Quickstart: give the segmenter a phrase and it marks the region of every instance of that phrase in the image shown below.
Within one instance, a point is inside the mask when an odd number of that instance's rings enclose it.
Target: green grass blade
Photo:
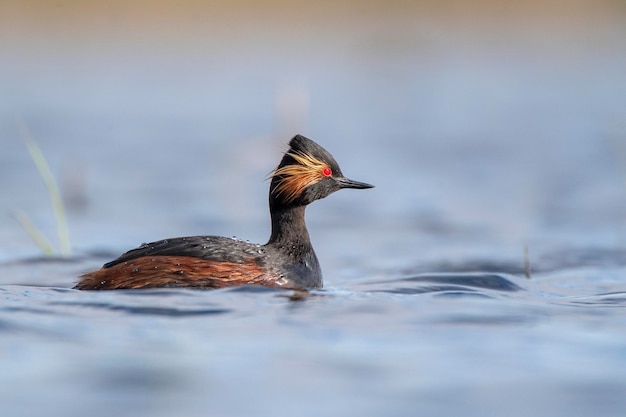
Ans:
[[[56,220],[60,247],[60,255],[71,255],[71,248],[69,234],[62,197],[58,186],[41,149],[32,137],[26,125],[20,122],[20,129],[22,138],[25,142],[30,155],[36,166],[44,182],[51,200]]]
[[[26,213],[20,210],[15,210],[13,214],[16,219],[31,238],[40,249],[46,256],[50,256],[54,255],[54,250],[51,244],[45,237],[35,226]]]

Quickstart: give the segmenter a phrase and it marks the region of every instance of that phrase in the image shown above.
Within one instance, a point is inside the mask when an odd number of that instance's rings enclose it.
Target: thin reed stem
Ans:
[[[65,210],[60,190],[41,149],[32,137],[25,123],[18,123],[19,130],[31,157],[36,166],[49,194],[56,220],[60,249],[59,253],[62,255],[71,255],[71,249],[68,226],[66,219]],[[37,230],[29,219],[31,231],[26,230],[32,238],[31,230]],[[37,235],[41,236],[41,233],[37,231]],[[25,225],[20,221],[23,227]]]

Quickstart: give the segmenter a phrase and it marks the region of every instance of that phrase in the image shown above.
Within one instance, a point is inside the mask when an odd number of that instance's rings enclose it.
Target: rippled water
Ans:
[[[211,291],[175,290],[80,292],[64,286],[8,285],[0,286],[0,347],[3,359],[3,406],[16,415],[39,415],[43,409],[58,415],[109,415],[120,412],[170,416],[183,410],[187,415],[291,415],[295,414],[374,415],[454,414],[464,409],[464,415],[618,415],[626,406],[623,366],[626,362],[625,279],[626,263],[603,268],[585,263],[531,276],[492,272],[451,272],[412,273],[387,271],[394,278],[371,280],[364,277],[349,284],[307,293],[254,288],[240,288]],[[28,269],[46,270],[55,276],[70,277],[93,259],[73,262],[61,260],[26,261],[2,267],[15,276]]]
[[[287,416],[306,415],[620,416],[626,414],[626,217],[626,112],[626,21],[622,7],[581,3],[556,16],[541,7],[489,18],[424,8],[404,13],[386,13],[303,15],[297,28],[280,14],[271,30],[257,17],[227,26],[219,14],[200,9],[201,23],[176,8],[169,26],[157,11],[137,22],[116,8],[63,21],[64,2],[43,21],[20,21],[19,5],[5,9],[14,16],[0,26],[8,41],[0,71],[0,211],[25,210],[46,236],[55,237],[56,227],[44,188],[15,127],[24,122],[47,156],[65,197],[74,255],[45,259],[11,215],[0,217],[0,416],[221,415]],[[275,166],[288,139],[297,132],[310,136],[334,154],[347,177],[377,185],[373,190],[339,192],[306,209],[310,233],[324,273],[325,289],[308,293],[251,288],[205,291],[173,290],[82,292],[71,289],[77,277],[143,242],[176,236],[207,234],[234,236],[263,244],[269,233],[266,174]],[[119,22],[115,37],[107,23]]]

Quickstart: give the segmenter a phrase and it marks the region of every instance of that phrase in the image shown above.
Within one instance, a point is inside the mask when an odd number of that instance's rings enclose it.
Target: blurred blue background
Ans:
[[[24,122],[47,156],[67,200],[73,247],[79,250],[100,247],[126,248],[130,243],[182,234],[232,234],[255,241],[264,241],[269,232],[266,207],[267,184],[261,181],[278,161],[288,139],[297,132],[312,137],[335,154],[348,176],[378,185],[370,194],[342,193],[309,210],[311,224],[352,222],[373,231],[384,248],[401,238],[395,233],[440,237],[444,231],[470,240],[519,246],[546,242],[621,245],[624,239],[626,140],[626,8],[620,1],[464,2],[201,2],[156,1],[79,2],[3,1],[0,16],[3,61],[0,71],[0,161],[1,213],[23,208],[49,236],[56,230],[44,186],[20,139],[18,124]],[[3,232],[1,258],[8,259],[38,252],[12,216],[2,215],[0,221]],[[354,216],[336,214],[347,208]]]

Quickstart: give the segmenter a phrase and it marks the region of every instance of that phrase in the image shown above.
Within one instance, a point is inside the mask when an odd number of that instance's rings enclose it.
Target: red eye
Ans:
[[[324,176],[329,177],[332,175],[332,172],[330,168],[328,167],[324,167],[326,168],[323,168],[322,172]]]

